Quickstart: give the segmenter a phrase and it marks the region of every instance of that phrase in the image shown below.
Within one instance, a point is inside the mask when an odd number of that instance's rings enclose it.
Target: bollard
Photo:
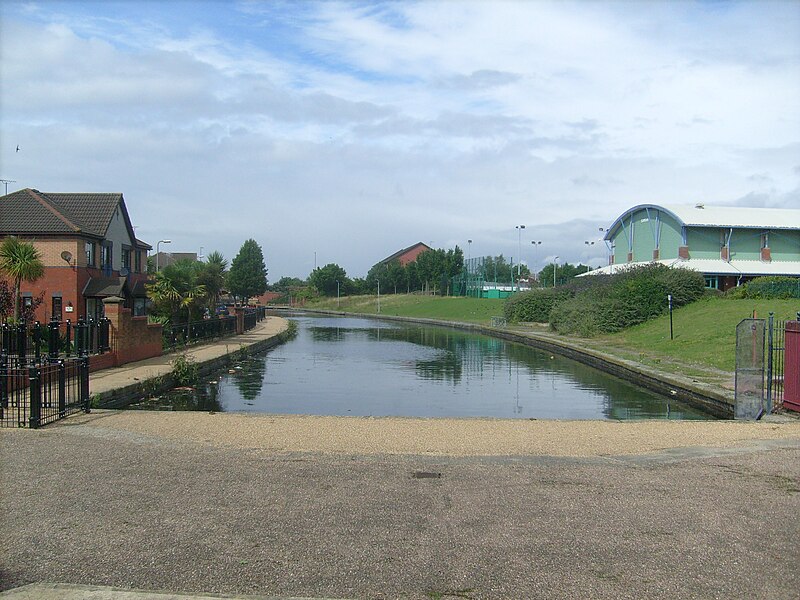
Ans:
[[[32,429],[38,428],[41,422],[41,387],[40,376],[41,372],[38,367],[32,366],[29,369],[29,380],[30,402],[29,427]]]

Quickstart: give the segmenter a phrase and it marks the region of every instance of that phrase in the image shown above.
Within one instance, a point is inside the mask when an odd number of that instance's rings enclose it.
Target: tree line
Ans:
[[[449,293],[450,279],[462,271],[464,259],[462,250],[457,246],[452,249],[431,249],[420,254],[414,262],[402,266],[398,260],[377,263],[370,269],[365,278],[351,278],[347,276],[345,269],[334,262],[313,270],[305,282],[297,278],[282,277],[272,288],[276,291],[288,293],[292,292],[301,296],[308,292],[307,287],[313,288],[311,292],[324,296],[348,295],[383,294],[408,293],[419,291],[444,294]]]
[[[267,272],[261,247],[252,238],[244,242],[228,269],[228,261],[219,251],[210,252],[205,261],[181,260],[167,266],[153,274],[152,281],[146,285],[148,297],[151,301],[150,313],[156,320],[173,322],[192,321],[203,315],[213,317],[217,315],[217,308],[224,293],[228,293],[238,301],[245,302],[250,298],[264,293],[267,289]]]

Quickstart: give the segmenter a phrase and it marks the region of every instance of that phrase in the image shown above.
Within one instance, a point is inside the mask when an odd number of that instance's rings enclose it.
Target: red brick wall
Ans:
[[[116,361],[116,366],[157,356],[162,355],[162,328],[160,324],[148,324],[147,317],[132,317],[130,309],[123,308],[121,304],[114,302],[105,302],[106,316],[111,320],[112,345],[115,349]]]
[[[79,316],[85,315],[85,302],[81,293],[89,279],[89,275],[86,269],[71,267],[65,265],[45,267],[44,276],[35,282],[31,283],[22,282],[21,287],[21,293],[29,292],[33,297],[37,297],[44,291],[43,303],[36,312],[36,319],[44,322],[52,318],[52,297],[54,292],[60,292],[62,297],[62,314],[56,316],[63,320],[69,319],[75,323]],[[74,309],[72,313],[68,313],[64,310],[70,302]]]
[[[428,250],[429,248],[422,244],[418,244],[405,253],[401,255],[397,258],[401,266],[405,266],[410,263],[416,261],[416,260],[420,254]]]

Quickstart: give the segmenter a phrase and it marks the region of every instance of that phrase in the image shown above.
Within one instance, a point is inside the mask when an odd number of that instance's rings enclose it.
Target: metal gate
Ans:
[[[736,334],[735,406],[735,419],[758,419],[765,411],[765,357],[766,325],[764,319],[745,319],[737,325]]]
[[[89,357],[53,360],[49,362],[31,364],[22,358],[1,354],[0,359],[0,427],[24,427],[37,428],[79,411],[89,412]]]

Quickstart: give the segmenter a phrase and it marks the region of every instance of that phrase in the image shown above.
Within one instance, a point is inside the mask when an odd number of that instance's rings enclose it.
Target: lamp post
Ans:
[[[161,243],[169,244],[172,243],[171,240],[166,239],[168,240],[160,240],[157,242],[156,265],[156,272],[159,272],[159,255],[160,251],[159,248]]]
[[[471,248],[472,240],[470,239],[468,239],[468,260],[472,259],[471,258]]]
[[[340,284],[339,280],[336,280],[337,286],[337,309],[339,308],[340,304]]]
[[[542,241],[531,241],[531,243],[534,249],[535,250],[537,246],[541,245],[542,243]],[[534,251],[534,260],[536,255]],[[537,278],[538,280],[538,275]],[[534,261],[535,263],[535,260]]]
[[[553,262],[554,267],[553,272],[554,272],[553,279],[553,285],[554,289],[556,286],[556,282],[557,262],[560,256],[555,256],[554,259],[554,264]]]
[[[521,275],[521,230],[525,229],[525,225],[519,225],[514,227],[518,230],[518,281]],[[519,280],[518,285],[519,287]]]

